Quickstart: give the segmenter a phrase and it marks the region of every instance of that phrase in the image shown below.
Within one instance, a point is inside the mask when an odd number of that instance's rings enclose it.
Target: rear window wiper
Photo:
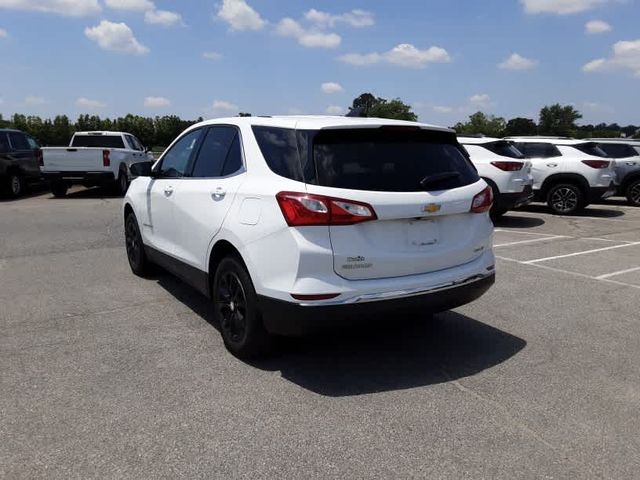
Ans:
[[[450,171],[448,172],[443,172],[438,174],[430,175],[425,176],[419,183],[423,188],[427,188],[429,185],[440,182],[460,177],[460,173],[455,171]]]

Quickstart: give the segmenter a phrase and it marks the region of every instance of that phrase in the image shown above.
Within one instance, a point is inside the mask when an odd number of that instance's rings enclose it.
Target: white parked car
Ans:
[[[619,139],[589,139],[595,141],[600,148],[615,162],[615,166],[618,186],[617,195],[626,197],[629,203],[634,206],[640,206],[640,142],[631,140]]]
[[[508,211],[525,205],[533,201],[533,178],[531,174],[531,162],[525,159],[522,153],[510,142],[500,139],[488,137],[478,137],[458,136],[458,140],[466,149],[480,176],[492,187],[494,196],[494,204],[491,210],[491,216],[495,218],[503,215]]]
[[[57,197],[64,197],[72,184],[81,184],[88,187],[100,185],[115,186],[123,196],[128,187],[130,179],[129,168],[131,164],[154,158],[135,136],[125,132],[97,131],[90,132],[78,132],[74,134],[68,147],[42,147],[41,166],[42,175],[49,183],[53,194]]]
[[[488,213],[492,203],[491,189],[481,180],[461,149],[452,130],[417,123],[367,118],[323,117],[252,117],[211,120],[190,127],[170,146],[153,166],[148,162],[131,167],[135,176],[123,203],[128,260],[133,272],[143,276],[150,262],[160,264],[211,298],[226,347],[237,356],[251,356],[264,352],[271,334],[300,334],[310,328],[373,312],[388,313],[391,322],[400,308],[417,309],[422,315],[450,309],[478,299],[494,282],[493,228]]]
[[[598,150],[597,144],[580,140],[549,137],[511,137],[505,139],[513,142],[516,146],[532,164],[533,188],[536,201],[546,202],[553,213],[567,215],[577,213],[594,201],[611,196],[616,193],[614,162],[602,157],[607,155]]]

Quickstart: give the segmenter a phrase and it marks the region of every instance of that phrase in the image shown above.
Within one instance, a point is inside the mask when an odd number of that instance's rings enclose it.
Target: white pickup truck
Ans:
[[[42,175],[49,183],[52,193],[57,197],[64,197],[69,187],[74,184],[81,184],[87,187],[98,186],[115,186],[123,196],[128,189],[130,178],[129,168],[132,164],[149,160],[154,158],[135,136],[125,132],[93,131],[75,133],[68,147],[48,147],[42,148],[41,167]]]

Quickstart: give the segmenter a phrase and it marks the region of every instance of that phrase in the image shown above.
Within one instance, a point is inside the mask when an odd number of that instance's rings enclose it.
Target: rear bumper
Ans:
[[[265,296],[259,296],[259,303],[267,330],[273,334],[286,335],[301,335],[326,328],[337,327],[370,316],[387,315],[391,317],[403,313],[431,314],[452,309],[474,301],[483,295],[495,283],[495,271],[482,276],[475,277],[456,283],[434,287],[425,293],[415,292],[399,292],[394,297],[372,301],[363,298],[349,303],[326,305],[306,305],[284,301]]]
[[[509,210],[524,206],[532,202],[534,197],[532,186],[528,184],[522,192],[516,193],[499,193],[494,201],[496,208],[501,209]]]
[[[605,199],[615,195],[617,191],[617,188],[613,182],[607,187],[594,187],[590,188],[589,197],[589,201],[596,201],[601,199]]]
[[[42,174],[45,180],[50,182],[59,181],[67,181],[71,183],[82,183],[88,181],[94,183],[105,183],[114,181],[115,179],[113,172],[91,171],[66,171],[62,172],[43,172]]]

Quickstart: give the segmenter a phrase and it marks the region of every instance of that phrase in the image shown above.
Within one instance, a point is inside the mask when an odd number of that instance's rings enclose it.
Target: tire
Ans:
[[[10,198],[16,198],[20,196],[24,193],[25,187],[25,182],[22,176],[18,173],[13,173],[13,172],[8,175],[6,182],[6,192]]]
[[[640,178],[632,181],[627,187],[625,191],[626,196],[628,201],[630,205],[640,207]]]
[[[227,256],[221,260],[215,272],[212,290],[214,317],[220,328],[220,332],[226,347],[234,356],[244,359],[260,357],[268,353],[271,347],[271,338],[264,326],[258,306],[258,301],[256,293],[249,275],[241,261],[235,256]]]
[[[495,206],[491,209],[490,213],[490,217],[495,220],[500,218],[505,215],[508,211],[508,209],[500,208],[496,208]]]
[[[561,183],[552,186],[547,193],[547,204],[549,208],[554,214],[561,215],[572,215],[584,209],[586,204],[584,195],[580,188],[573,184]]]
[[[128,214],[125,220],[125,241],[127,256],[131,270],[136,276],[144,277],[149,274],[151,269],[149,260],[146,255],[136,216],[132,213]]]
[[[67,182],[61,181],[55,181],[51,183],[50,188],[53,195],[58,198],[61,198],[65,197],[68,190],[69,186]]]
[[[118,178],[116,182],[116,190],[121,196],[125,195],[128,189],[130,184],[126,170],[126,168],[120,167]]]

